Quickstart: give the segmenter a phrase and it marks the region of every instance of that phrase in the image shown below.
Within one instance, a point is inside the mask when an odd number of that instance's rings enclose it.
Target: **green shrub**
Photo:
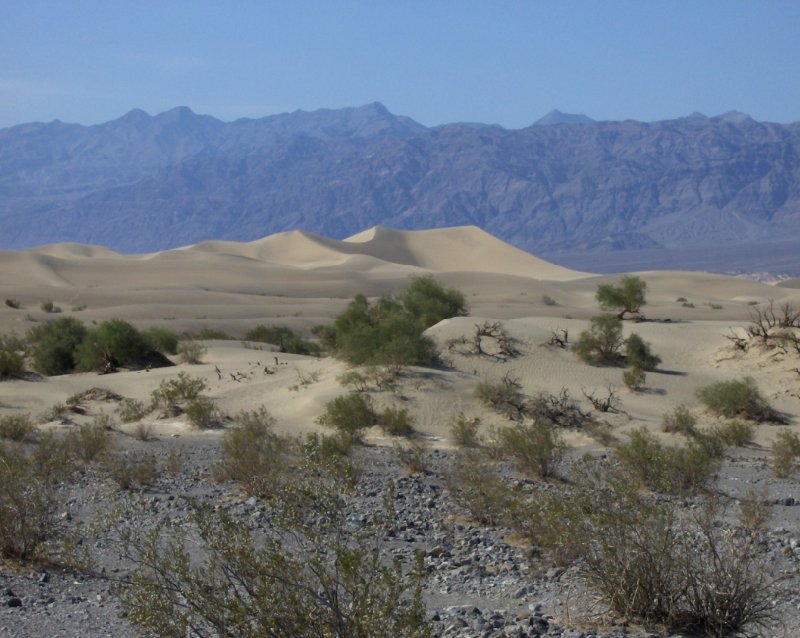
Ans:
[[[111,449],[111,433],[106,423],[100,418],[90,424],[83,424],[68,434],[67,441],[72,454],[85,463],[90,463],[99,460]]]
[[[729,418],[738,418],[761,422],[768,421],[780,423],[786,421],[768,403],[758,390],[754,380],[750,376],[735,380],[718,382],[698,389],[697,394],[700,400],[710,411],[718,416]]]
[[[159,478],[159,472],[155,459],[150,455],[141,455],[133,453],[126,453],[113,455],[105,464],[105,469],[108,474],[118,485],[122,490],[131,490],[137,487],[144,488],[151,486]]]
[[[688,436],[693,432],[697,422],[696,418],[689,410],[687,406],[682,404],[677,406],[671,411],[664,414],[662,418],[662,431],[669,433],[679,433]]]
[[[207,352],[207,348],[202,342],[192,339],[181,340],[177,348],[177,353],[181,362],[186,364],[195,365],[201,363],[203,358]]]
[[[620,351],[624,343],[622,336],[622,323],[620,319],[613,315],[606,314],[594,317],[590,320],[590,326],[589,330],[581,332],[577,341],[573,344],[572,349],[580,359],[587,363],[602,365],[613,364],[620,362],[622,358]]]
[[[637,276],[626,275],[621,278],[619,284],[602,284],[597,287],[596,298],[602,310],[619,310],[617,318],[622,319],[625,314],[638,314],[642,305],[646,304],[645,295],[647,284]]]
[[[353,391],[358,392],[365,392],[369,390],[369,379],[364,373],[358,370],[350,370],[337,377],[337,381],[344,386],[351,386]]]
[[[0,438],[18,442],[29,441],[36,438],[37,428],[28,414],[13,414],[0,417]]]
[[[275,420],[263,406],[255,411],[241,413],[234,418],[235,426],[226,432],[221,441],[221,457],[217,465],[216,474],[219,478],[239,482],[247,494],[263,498],[270,497],[280,489],[280,477],[289,473],[290,457],[290,440],[273,432]]]
[[[157,407],[168,408],[174,405],[195,399],[207,388],[207,383],[202,377],[192,377],[184,372],[179,372],[175,378],[162,380],[157,389],[152,392],[151,396],[152,404]]]
[[[244,340],[269,343],[278,346],[281,352],[311,356],[319,356],[321,349],[318,343],[304,339],[285,326],[268,326],[261,324],[246,333]]]
[[[394,407],[389,406],[380,414],[380,424],[383,432],[391,436],[411,437],[414,433],[414,426],[413,428],[414,419],[408,413],[407,409]]]
[[[480,443],[479,431],[480,421],[479,417],[468,418],[462,411],[454,419],[450,429],[450,433],[453,440],[459,447],[473,448],[478,447]]]
[[[113,319],[102,322],[95,330],[90,331],[77,348],[75,354],[77,368],[86,371],[103,369],[109,365],[136,366],[144,364],[147,360],[148,356],[153,350],[153,346],[148,338],[130,323],[119,319]]]
[[[499,453],[503,456],[511,458],[519,471],[525,474],[536,476],[540,478],[547,478],[554,475],[566,452],[567,446],[562,437],[555,428],[548,424],[536,422],[528,422],[500,428],[498,434]]]
[[[773,459],[773,473],[778,478],[788,478],[794,475],[798,470],[798,460],[800,460],[800,436],[787,428],[784,428],[779,430],[772,445]]]
[[[372,402],[369,396],[361,393],[350,393],[335,398],[326,404],[324,413],[316,420],[319,424],[332,427],[358,438],[362,430],[375,424],[376,417]]]
[[[447,289],[441,286],[430,274],[413,278],[411,283],[405,291],[399,296],[405,310],[417,320],[422,329],[426,329],[444,319],[465,315],[467,311],[465,297],[460,291],[451,288]]]
[[[80,343],[84,340],[87,330],[80,321],[70,317],[63,317],[34,327],[28,332],[27,339],[30,345],[33,362],[33,366],[36,371],[46,375],[58,375],[72,372],[76,365],[75,352]]]
[[[693,441],[682,447],[666,447],[644,428],[627,433],[630,441],[617,447],[614,454],[620,465],[636,484],[652,490],[672,494],[695,492],[705,487],[719,467],[719,460],[705,448]]]
[[[483,456],[472,451],[458,455],[455,462],[444,475],[445,483],[454,501],[460,506],[467,510],[473,519],[480,524],[496,526],[507,524],[509,513],[519,511],[518,496],[508,487]]]
[[[20,300],[7,298],[6,300],[5,298],[5,305],[10,308],[14,309],[18,309],[21,308],[21,304]]]
[[[0,377],[20,375],[24,370],[24,357],[22,353],[24,350],[24,343],[19,339],[14,336],[4,335],[0,334]]]
[[[151,327],[144,332],[144,336],[150,345],[150,349],[166,354],[174,355],[177,354],[178,344],[178,336],[176,332],[160,327]]]
[[[127,398],[122,400],[116,408],[116,412],[120,419],[124,423],[128,423],[141,420],[147,413],[149,409],[140,401],[133,399]]]
[[[62,309],[54,304],[53,302],[48,300],[44,302],[40,305],[42,311],[46,313],[53,313],[53,314],[62,312]]]
[[[725,444],[732,447],[744,447],[752,445],[754,441],[756,428],[753,423],[741,420],[732,420],[718,427],[719,435]]]
[[[191,424],[200,428],[208,428],[218,423],[221,416],[220,412],[215,403],[211,398],[201,395],[189,400],[186,404],[184,410]]]
[[[652,353],[650,349],[650,345],[646,342],[636,333],[632,333],[625,341],[625,359],[626,365],[640,369],[644,371],[654,371],[661,362],[661,358]]]
[[[6,558],[25,559],[33,557],[43,543],[55,535],[56,531],[55,515],[57,503],[53,480],[46,472],[41,472],[35,460],[24,454],[21,447],[0,443],[0,557]]]
[[[638,367],[630,367],[623,371],[622,378],[623,382],[627,388],[633,391],[637,391],[641,389],[646,380],[646,375],[645,371]]]

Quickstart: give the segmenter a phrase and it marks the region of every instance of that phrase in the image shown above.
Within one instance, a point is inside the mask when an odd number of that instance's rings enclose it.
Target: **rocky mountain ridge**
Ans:
[[[59,122],[26,124],[0,130],[0,249],[18,249],[60,240],[100,244],[125,252],[158,250],[208,239],[248,240],[295,228],[340,238],[378,224],[407,230],[474,224],[514,245],[538,253],[668,249],[785,240],[800,228],[800,124],[759,123],[738,112],[710,118],[699,114],[656,122],[602,122],[555,112],[525,129],[507,130],[495,125],[453,124],[428,128],[375,103],[363,107],[291,113],[225,123],[180,107],[152,117],[137,109],[114,121],[89,127]]]

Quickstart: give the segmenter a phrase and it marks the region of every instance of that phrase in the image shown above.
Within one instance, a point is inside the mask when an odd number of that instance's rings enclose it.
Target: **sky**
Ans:
[[[59,120],[89,125],[118,118],[135,107],[154,115],[179,105],[226,121],[293,111],[356,106],[379,101],[395,114],[408,116],[427,126],[453,122],[497,123],[507,128],[523,128],[553,109],[587,115],[598,120],[661,120],[700,112],[711,116],[738,109],[761,121],[800,122],[800,3],[796,0],[556,0],[550,1],[322,0],[318,1],[178,0],[3,0],[0,23],[0,129],[24,122]]]

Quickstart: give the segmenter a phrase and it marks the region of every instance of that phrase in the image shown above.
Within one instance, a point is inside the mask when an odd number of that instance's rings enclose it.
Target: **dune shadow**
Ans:
[[[667,394],[666,390],[662,388],[655,388],[643,387],[638,390],[638,393],[643,394],[649,394],[654,395],[663,396]]]

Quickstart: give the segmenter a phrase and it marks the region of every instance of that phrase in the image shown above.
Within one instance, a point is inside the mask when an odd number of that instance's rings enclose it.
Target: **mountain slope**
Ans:
[[[357,108],[294,113],[227,123],[180,108],[153,117],[136,110],[115,121],[90,127],[59,123],[27,124],[0,131],[0,248],[22,248],[43,243],[65,241],[100,244],[122,251],[151,251],[213,239],[245,241],[296,228],[342,239],[365,227],[380,225],[406,229],[475,225],[516,246],[536,252],[650,249],[744,243],[782,239],[800,229],[800,124],[759,123],[737,112],[711,118],[697,115],[659,122],[565,122],[516,130],[460,124],[428,128],[373,104]]]

